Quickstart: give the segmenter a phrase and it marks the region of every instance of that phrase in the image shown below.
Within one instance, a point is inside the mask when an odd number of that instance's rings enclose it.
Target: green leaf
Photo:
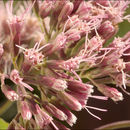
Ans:
[[[0,119],[0,129],[7,129],[9,124],[1,118]]]

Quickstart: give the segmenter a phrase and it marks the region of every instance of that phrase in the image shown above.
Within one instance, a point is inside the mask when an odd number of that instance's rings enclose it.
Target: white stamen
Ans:
[[[96,107],[86,106],[88,108],[100,111],[106,112],[108,110],[104,109],[101,109]]]
[[[127,93],[125,94],[130,95],[130,93],[125,90],[121,85],[120,87],[124,93]]]
[[[71,70],[72,73],[77,77],[80,82],[82,82],[81,78],[79,76],[75,71]]]
[[[108,100],[108,97],[102,96],[92,96],[94,95],[90,96],[89,97],[102,100]]]
[[[26,51],[26,49],[24,47],[17,45],[16,44],[17,47]]]
[[[51,123],[55,129],[55,130],[59,130],[59,129],[53,122],[52,120]]]
[[[47,46],[49,46],[49,44],[47,44],[43,46],[36,51],[40,51]]]
[[[99,120],[101,120],[101,118],[97,116],[92,113],[85,107],[85,108],[89,114],[98,119]]]
[[[125,80],[125,75],[123,71],[124,70],[121,70],[122,74],[122,80],[124,88],[125,89],[126,89]]]

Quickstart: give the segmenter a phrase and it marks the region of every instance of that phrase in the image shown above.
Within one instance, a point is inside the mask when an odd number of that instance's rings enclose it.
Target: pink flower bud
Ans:
[[[88,48],[90,51],[99,51],[103,46],[104,41],[101,37],[97,36],[95,36],[91,38],[89,43]]]
[[[6,85],[2,85],[1,88],[2,91],[7,98],[11,101],[15,101],[19,99],[19,97],[17,93],[13,90],[12,90],[10,86]]]
[[[36,105],[36,109],[38,114],[36,114],[34,115],[36,122],[39,128],[40,127],[42,129],[46,126],[50,124],[52,121],[53,120],[52,117],[50,117],[47,113],[42,110],[41,109],[37,103]]]
[[[65,33],[65,34],[67,37],[67,42],[74,41],[72,42],[77,41],[81,38],[80,34],[80,31],[79,31],[76,29],[70,29],[70,30]]]
[[[31,99],[27,99],[27,103],[29,104],[29,108],[30,108],[32,114],[34,115],[38,114],[38,112],[36,106],[37,105],[35,101]]]
[[[63,120],[67,120],[67,116],[59,109],[52,104],[48,103],[50,104],[48,104],[44,106],[43,107],[51,114],[55,117],[59,119],[60,120],[65,121]]]
[[[74,12],[78,9],[78,8],[80,4],[83,0],[76,0],[73,2],[74,6],[74,10],[73,8]]]
[[[93,8],[92,7],[91,3],[88,2],[87,4],[86,1],[82,1],[79,6],[76,12],[76,15],[77,13],[80,17],[81,16],[85,14],[89,12],[87,11],[89,11]]]
[[[42,18],[44,18],[48,16],[48,14],[49,16],[51,12],[54,5],[54,1],[50,0],[44,0],[39,8],[40,13],[39,11],[39,13]]]
[[[42,53],[35,51],[31,49],[27,49],[29,50],[25,50],[24,55],[26,61],[24,62],[28,62],[33,65],[36,65],[43,61],[43,57],[44,57],[42,54]]]
[[[73,126],[74,123],[75,125],[77,118],[73,113],[63,106],[62,106],[58,104],[57,106],[56,104],[57,107],[67,115],[67,121],[66,122],[71,126]]]
[[[93,86],[91,85],[85,84],[79,81],[73,80],[71,80],[67,82],[68,86],[68,89],[75,92],[79,92],[91,94],[89,93],[93,92]]]
[[[78,24],[80,20],[78,15],[74,15],[70,17],[69,18],[67,21],[66,30],[65,31],[73,26]]]
[[[24,62],[22,67],[23,67],[24,72],[27,72],[31,67],[41,63],[43,61],[44,55],[43,56],[42,52],[40,52],[44,47],[48,46],[48,44],[39,48],[42,38],[39,43],[38,41],[34,46],[34,47],[30,49],[26,49],[20,46],[16,45],[17,47],[23,49],[24,51]]]
[[[100,92],[101,91],[105,96],[112,98],[111,99],[115,101],[119,101],[123,100],[123,96],[122,93],[121,93],[116,89],[111,87],[105,86],[107,85],[100,84],[98,88]]]
[[[55,53],[53,52],[60,50],[62,47],[63,49],[66,43],[66,40],[67,38],[64,33],[59,33],[61,34],[58,34],[56,38],[53,42],[52,45],[54,46],[47,52],[47,56],[49,54]]]
[[[41,77],[40,82],[51,89],[53,89],[57,91],[62,91],[66,89],[67,88],[67,84],[66,81],[65,81],[61,79],[56,79],[52,77],[47,77],[43,76],[45,77]]]
[[[58,21],[60,21],[58,22],[66,20],[66,18],[70,15],[73,10],[73,3],[68,1],[67,1],[63,7],[58,17]]]
[[[10,75],[10,79],[16,84],[20,83],[23,79],[19,76],[19,72],[15,69],[13,70],[12,70]]]
[[[23,119],[28,120],[30,120],[32,118],[32,114],[29,108],[29,106],[27,102],[25,101],[21,101],[20,104],[21,114],[23,118]]]
[[[27,84],[22,81],[24,79],[20,77],[19,72],[15,69],[11,71],[10,78],[15,84],[28,88],[30,91],[33,91],[33,88]]]
[[[112,25],[112,22],[108,21],[106,21],[102,24],[101,25],[98,30],[99,34],[106,40],[110,38],[117,32],[117,28]]]
[[[80,111],[82,108],[81,104],[78,102],[78,100],[69,94],[65,92],[59,92],[58,94],[57,92],[57,97],[67,105],[73,110],[78,111]]]
[[[87,102],[87,100],[89,96],[89,94],[88,93],[84,93],[78,92],[69,91],[68,94],[69,94],[77,99],[82,106],[83,107],[85,107]]]

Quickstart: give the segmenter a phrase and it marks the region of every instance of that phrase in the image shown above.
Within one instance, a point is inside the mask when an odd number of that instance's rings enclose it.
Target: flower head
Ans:
[[[33,0],[33,2],[29,1],[19,1],[13,4],[13,0],[12,1],[0,4],[1,12],[5,14],[0,20],[0,67],[1,89],[5,96],[12,101],[17,101],[17,105],[18,113],[8,128],[13,129],[43,129],[47,130],[54,129],[58,130],[63,129],[68,130],[68,128],[62,124],[63,121],[72,126],[76,123],[77,118],[71,110],[76,111],[80,111],[84,109],[92,116],[100,120],[102,119],[91,112],[90,109],[106,112],[108,110],[89,105],[91,99],[107,100],[109,98],[116,102],[123,100],[123,94],[118,90],[119,86],[126,94],[130,95],[130,93],[126,91],[127,86],[130,86],[130,61],[129,63],[130,57],[130,35],[129,31],[124,37],[115,37],[114,36],[120,29],[118,31],[118,24],[124,20],[130,21],[130,15],[125,15],[125,11],[130,3],[130,2],[125,0],[120,1],[100,0],[89,1],[81,0],[47,0],[41,1]],[[100,96],[94,95],[95,86],[104,96]],[[12,81],[10,86],[9,82],[5,82],[6,78]],[[107,44],[111,37],[114,37],[113,41]],[[29,17],[25,17],[28,15],[29,13]]]

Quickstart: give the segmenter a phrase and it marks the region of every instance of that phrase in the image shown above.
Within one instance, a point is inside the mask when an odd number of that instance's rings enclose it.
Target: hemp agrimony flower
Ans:
[[[124,99],[119,87],[127,94],[130,95],[125,89],[130,86],[130,31],[123,37],[115,37],[113,41],[108,45],[105,44],[118,32],[118,24],[124,20],[130,21],[130,15],[125,15],[125,10],[129,7],[130,2],[125,0],[118,0],[114,1],[108,0],[93,0],[89,1],[81,0],[48,0],[16,1],[12,0],[6,2],[0,1],[0,10],[3,14],[0,20],[0,67],[1,89],[5,96],[11,101],[16,101],[17,105],[18,113],[9,126],[9,129],[43,129],[47,130],[54,129],[58,130],[63,129],[68,130],[68,128],[59,121],[63,121],[67,123],[72,127],[76,122],[77,118],[71,110],[76,111],[80,111],[84,109],[95,118],[101,120],[101,118],[92,113],[90,109],[106,112],[107,110],[88,105],[91,99],[107,100],[109,98],[116,102]],[[93,93],[96,87],[104,96],[98,96]],[[11,80],[11,85],[6,82],[6,79]]]

